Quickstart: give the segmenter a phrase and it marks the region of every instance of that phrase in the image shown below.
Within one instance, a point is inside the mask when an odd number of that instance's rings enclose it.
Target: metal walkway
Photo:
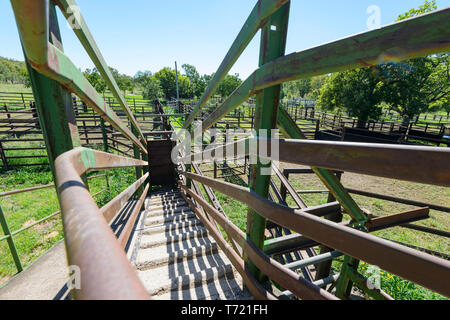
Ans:
[[[242,279],[215,241],[208,234],[207,230],[191,210],[177,190],[150,193],[145,202],[145,212],[134,235],[136,239],[131,259],[145,288],[149,292],[153,299],[174,300],[186,299],[203,300],[215,300],[219,299],[234,300],[245,300],[252,299],[250,293],[243,289]]]

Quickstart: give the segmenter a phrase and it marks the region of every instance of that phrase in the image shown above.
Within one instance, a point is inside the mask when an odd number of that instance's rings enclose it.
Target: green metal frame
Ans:
[[[102,208],[106,215],[114,215],[114,210],[135,193],[142,192],[143,185],[148,176],[142,174],[142,166],[146,171],[146,163],[140,159],[148,159],[145,138],[136,120],[128,106],[97,46],[82,16],[78,22],[81,28],[74,30],[84,47],[127,116],[131,129],[124,123],[64,53],[56,11],[57,5],[66,17],[70,19],[68,8],[76,5],[74,0],[10,0],[14,12],[36,103],[36,107],[46,146],[51,169],[56,185],[63,174],[57,167],[57,159],[73,152],[80,154],[79,163],[74,164],[77,170],[81,164],[87,168],[110,169],[125,167],[136,167],[136,182]],[[105,125],[106,121],[133,143],[135,159],[119,157],[107,153],[103,154],[89,149],[81,148],[81,144],[72,103],[72,94],[76,95],[86,104],[100,115],[104,151],[108,152],[108,139]],[[0,240],[7,240],[19,273],[23,269],[12,237],[21,231],[10,232],[5,216],[0,208],[0,222],[5,234]],[[67,249],[73,248],[67,239],[72,235],[71,231],[79,226],[65,223],[64,217],[70,213],[62,208],[62,213]],[[61,208],[65,207],[62,200],[67,188],[60,186],[56,189]],[[85,191],[89,193],[88,180],[84,170],[79,176]],[[102,162],[109,158],[108,165],[96,165],[96,156]],[[123,258],[123,254],[118,254],[112,264]],[[67,252],[70,261],[75,254]],[[117,248],[118,244],[107,243],[107,245]],[[60,212],[57,212],[37,223],[54,216]],[[109,188],[108,173],[105,177]],[[86,200],[93,200],[90,193]],[[95,208],[95,203],[87,205]],[[105,297],[110,293],[104,291]]]
[[[75,0],[10,0],[13,8],[36,101],[39,118],[47,148],[50,163],[58,188],[58,196],[61,204],[70,260],[79,260],[89,271],[98,267],[83,255],[77,255],[78,246],[74,243],[87,241],[94,248],[97,242],[79,236],[78,226],[65,221],[70,216],[74,219],[93,219],[87,212],[97,212],[96,205],[89,201],[81,204],[77,215],[73,215],[76,204],[72,195],[90,197],[84,172],[89,169],[100,168],[136,167],[136,182],[116,199],[120,202],[142,185],[147,177],[144,159],[148,159],[146,140],[136,120],[123,97],[82,16],[77,21],[80,27],[74,31],[127,116],[131,130],[117,115],[64,53],[56,15],[55,4],[59,7],[67,19],[71,18],[68,8],[76,5]],[[304,135],[285,110],[279,107],[280,85],[284,82],[360,67],[366,67],[389,61],[385,58],[396,54],[396,59],[402,60],[450,50],[450,7],[437,11],[296,53],[285,55],[286,39],[290,4],[290,0],[259,0],[241,30],[197,105],[185,120],[184,127],[190,130],[195,118],[258,31],[261,30],[261,39],[259,68],[238,87],[202,124],[203,132],[214,125],[228,113],[238,107],[250,97],[256,94],[255,126],[256,130],[280,128],[286,136],[296,139],[305,139]],[[71,94],[75,94],[101,116],[101,125],[105,151],[108,151],[105,121],[109,123],[133,143],[134,159],[121,158],[79,147],[80,143],[71,102]],[[334,173],[328,169],[313,167],[314,173],[320,178],[332,195],[352,218],[351,227],[366,232],[367,216],[348,193]],[[357,272],[359,260],[346,255],[337,285],[337,296],[343,298],[348,295],[354,283],[363,286]],[[254,209],[249,209],[246,236],[259,249],[264,249],[265,218]],[[270,167],[259,162],[251,168],[250,188],[258,198],[267,199],[270,177],[261,175],[261,169]],[[18,269],[20,264],[12,236],[0,206],[0,221]],[[124,269],[135,285],[141,289],[131,268],[120,268],[117,264],[100,261],[106,270],[110,267],[120,274]],[[102,230],[103,239],[117,255],[115,262],[124,261],[124,256],[118,253],[104,224],[97,221]],[[84,297],[97,294],[96,285],[102,286],[105,296],[109,295],[107,283],[101,281],[96,284],[85,283],[90,288],[79,296]],[[261,280],[262,276],[255,266],[247,260],[247,265],[255,277]],[[191,165],[186,165],[187,186],[191,187]],[[86,188],[70,185],[74,178]],[[381,298],[383,293],[370,292],[374,297]],[[108,208],[113,208],[118,203],[111,203]],[[78,181],[77,173],[83,181]]]
[[[287,32],[288,26],[290,6],[290,2],[288,2],[272,15],[264,25],[261,32],[260,57],[259,65],[261,66],[285,54]],[[272,129],[276,129],[276,124],[280,95],[281,85],[276,86],[264,89],[256,95],[256,101],[255,118],[254,123],[257,136],[261,130],[266,130],[268,134],[267,138],[273,138],[270,136]],[[271,171],[272,164],[270,162],[266,164],[261,163],[261,159],[257,158],[258,164],[251,165],[250,170],[249,188],[267,199],[271,176],[266,173]],[[247,236],[258,248],[262,250],[264,246],[266,223],[266,219],[262,217],[252,209],[249,208],[247,218]],[[250,270],[256,278],[261,278],[257,269],[247,257],[246,262]]]
[[[0,203],[0,224],[3,230],[4,236],[0,238],[0,241],[5,240],[7,241],[9,248],[18,272],[19,272],[23,271],[23,267],[21,263],[21,261],[16,248],[14,240],[8,225],[6,217]]]
[[[385,62],[384,57],[394,56],[398,61],[450,50],[450,7],[414,18],[395,23],[379,29],[363,33],[307,50],[284,56],[284,49],[288,17],[289,1],[266,1],[264,9],[260,0],[256,5],[199,102],[185,122],[185,128],[188,128],[226,74],[232,67],[258,30],[262,30],[259,68],[238,87],[218,108],[214,110],[202,124],[203,133],[256,93],[257,103],[255,117],[255,130],[275,128],[275,119],[282,133],[293,139],[305,139],[305,136],[283,108],[279,108],[279,85],[284,82],[360,67],[366,67]],[[351,227],[367,232],[365,225],[369,219],[346,190],[333,172],[328,169],[313,167],[314,172],[329,190],[331,196],[335,198],[352,218]],[[343,298],[350,293],[359,261],[346,255],[337,285],[337,296]],[[265,219],[249,208],[247,224],[247,235],[261,250],[264,245]],[[259,195],[267,198],[270,180],[260,175],[261,163],[251,167],[250,188]],[[270,37],[270,25],[277,25],[276,36]],[[250,264],[250,269],[255,276],[261,278],[257,269]],[[278,28],[281,21],[285,22],[282,27]]]

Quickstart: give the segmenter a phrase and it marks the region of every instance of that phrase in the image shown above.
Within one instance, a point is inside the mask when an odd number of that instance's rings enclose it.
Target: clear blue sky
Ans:
[[[256,2],[255,0],[78,0],[77,2],[88,25],[108,64],[116,68],[122,73],[133,75],[139,70],[157,71],[165,66],[173,67],[175,59],[180,66],[184,63],[195,65],[201,74],[215,72]],[[366,11],[369,6],[376,5],[381,8],[381,24],[385,25],[395,21],[398,15],[422,4],[422,0],[292,0],[288,40],[287,45],[287,54],[367,30],[367,20],[369,16]],[[9,0],[0,0],[0,56],[24,60],[11,7]],[[76,65],[82,69],[94,67],[92,63],[73,33],[59,14],[65,51]],[[239,73],[244,78],[257,68],[259,39],[259,33],[230,72]],[[436,0],[439,8],[450,6],[450,0]]]

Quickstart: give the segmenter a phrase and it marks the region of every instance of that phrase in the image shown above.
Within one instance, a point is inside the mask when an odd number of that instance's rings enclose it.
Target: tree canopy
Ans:
[[[450,93],[449,86],[449,73],[450,62],[448,53],[444,53],[400,62],[395,59],[373,67],[342,72],[331,75],[321,91],[319,98],[319,105],[326,110],[336,109],[346,111],[349,115],[357,117],[361,122],[377,118],[380,113],[380,105],[384,104],[401,115],[406,123],[415,116],[437,107],[444,109]],[[406,19],[435,10],[437,7],[434,0],[426,2],[417,9],[412,9],[405,14],[399,15],[398,20]]]
[[[332,110],[336,109],[340,111],[346,111],[351,117],[356,117],[360,120],[357,126],[361,127],[370,119],[378,119],[381,115],[381,109],[380,105],[381,97],[381,84],[377,76],[371,68],[363,68],[332,74],[326,81],[324,88],[321,93],[318,103],[326,110]]]
[[[216,93],[223,97],[227,97],[238,87],[239,87],[242,82],[243,81],[239,78],[239,74],[234,74],[236,75],[227,75],[224,79],[219,85],[217,89]]]
[[[25,64],[24,62],[18,61],[11,59],[0,57],[0,83],[26,84],[28,83],[28,75]]]

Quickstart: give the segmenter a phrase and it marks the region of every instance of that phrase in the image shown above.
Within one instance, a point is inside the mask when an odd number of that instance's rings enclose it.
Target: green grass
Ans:
[[[20,229],[50,215],[55,212],[59,211],[59,205],[54,187],[40,190],[8,196],[0,199],[0,203],[6,216],[11,232]],[[60,214],[19,234],[14,237],[19,256],[24,267],[28,266],[37,258],[59,241],[63,239],[63,229]],[[20,189],[52,183],[53,178],[48,166],[38,166],[36,167],[27,167],[0,173],[0,190],[5,191]],[[126,168],[107,171],[110,185],[110,191],[103,192],[95,197],[98,206],[102,207],[131,184],[135,179],[135,168]],[[1,241],[0,246],[0,285],[6,281],[17,272],[6,241]],[[89,180],[90,191],[92,195],[107,188],[105,176]],[[98,175],[105,172],[89,172],[88,176]],[[0,237],[4,231],[0,230]]]
[[[21,84],[14,84],[4,83],[0,83],[0,92],[17,92],[30,93],[32,92],[31,88],[27,88],[25,85]]]
[[[429,290],[397,276],[381,270],[380,273],[380,287],[388,294],[396,300],[448,300],[448,299],[440,295]],[[373,276],[373,271],[368,269],[371,267],[365,262],[361,262],[361,263],[357,271],[368,278]],[[370,299],[367,295],[365,299]]]
[[[43,148],[45,149],[25,150],[6,150],[4,154],[8,157],[27,156],[43,156],[38,158],[12,159],[8,158],[8,165],[11,166],[15,165],[48,163],[48,159],[46,155],[45,144],[43,141],[15,141],[11,142],[3,142],[3,148],[7,149],[10,148]],[[25,139],[42,139],[42,135],[34,134],[36,135],[28,135],[23,138]],[[0,174],[2,171],[4,169],[0,169]],[[11,139],[15,139],[16,138],[8,137]]]
[[[450,188],[419,184],[402,181],[345,173],[342,180],[346,187],[404,198],[446,206],[450,206]],[[395,227],[378,231],[372,234],[380,237],[448,254],[450,250],[450,239],[399,227]],[[396,299],[404,300],[441,299],[445,298],[427,289],[382,270],[381,275],[381,288]],[[365,209],[375,216],[383,216],[410,210],[415,207],[382,200],[355,195],[353,197],[360,207]],[[314,175],[292,175],[289,179],[295,190],[325,190],[319,179]],[[420,221],[415,224],[442,230],[450,230],[450,218],[448,214],[431,210],[429,219]],[[312,206],[325,203],[327,199],[327,194],[305,194],[301,196],[308,205]],[[333,262],[334,272],[339,272],[342,261],[342,257]],[[360,272],[366,276],[367,264],[363,263],[360,268]],[[289,195],[287,199],[289,205],[295,205]],[[344,220],[350,220],[349,215],[344,215]]]
[[[346,187],[411,199],[450,207],[450,188],[419,184],[402,181],[345,173],[342,180]],[[395,227],[372,233],[380,237],[448,254],[450,250],[450,240],[445,238],[399,227]],[[381,288],[395,299],[404,300],[440,300],[446,298],[427,289],[385,271],[381,271]],[[415,207],[372,198],[354,195],[354,199],[360,206],[376,216],[388,215],[413,209]],[[244,232],[246,231],[247,215],[247,206],[219,192],[215,192],[217,197],[229,219]],[[305,175],[292,175],[289,179],[295,190],[324,190],[325,188],[318,178],[314,175]],[[429,219],[424,220],[414,223],[442,230],[450,230],[450,218],[448,214],[431,210]],[[327,202],[328,194],[301,194],[302,199],[310,206],[320,205]],[[335,272],[339,272],[342,264],[342,258],[333,260],[333,268]],[[371,275],[367,273],[368,264],[362,263],[358,272],[368,277]],[[247,186],[242,180],[234,178],[225,178],[229,182]],[[287,201],[290,206],[296,206],[293,200],[288,194]],[[202,170],[212,169],[213,165],[203,165]],[[276,185],[280,186],[280,181],[274,177]],[[350,220],[349,215],[344,215],[344,220]],[[230,174],[230,170],[224,170],[224,175]],[[212,177],[212,172],[207,172],[206,176]]]

